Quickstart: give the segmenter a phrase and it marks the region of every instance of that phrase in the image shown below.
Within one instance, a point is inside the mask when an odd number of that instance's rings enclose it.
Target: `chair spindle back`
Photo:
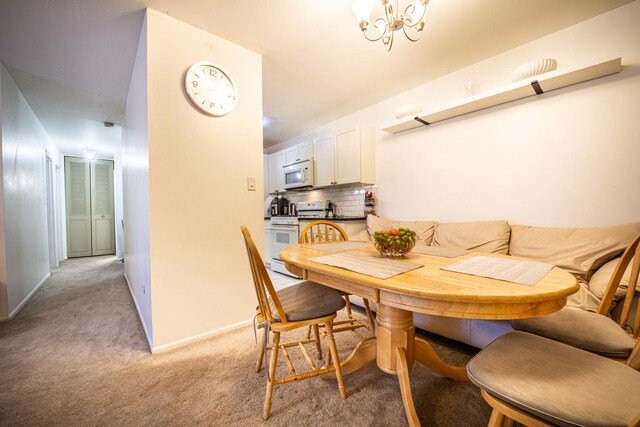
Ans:
[[[282,323],[287,323],[287,318],[274,287],[263,262],[248,230],[246,226],[242,225],[241,228],[245,243],[254,283],[255,290],[258,301],[258,309],[260,313],[266,321],[273,321],[273,316],[269,302],[269,296],[272,300],[280,317]]]
[[[305,227],[301,233],[300,242],[304,244],[324,243],[338,241],[347,241],[348,239],[346,232],[337,224],[331,221],[325,220],[318,220],[312,222]]]
[[[626,249],[617,265],[605,291],[598,309],[598,313],[606,316],[609,312],[617,289],[630,263],[632,263],[631,273],[628,287],[625,294],[622,313],[620,321],[620,326],[624,328],[629,317],[633,298],[635,293],[640,269],[640,235],[638,235]],[[638,304],[635,315],[633,330],[633,338],[635,339],[639,336],[640,322],[640,304]]]

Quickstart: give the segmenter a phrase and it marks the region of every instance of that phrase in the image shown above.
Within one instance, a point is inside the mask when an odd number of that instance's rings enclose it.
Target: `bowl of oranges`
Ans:
[[[415,245],[416,241],[416,235],[415,231],[405,228],[399,228],[397,229],[382,230],[374,232],[373,237],[373,242],[375,247],[381,255],[388,257],[400,257],[411,251]]]

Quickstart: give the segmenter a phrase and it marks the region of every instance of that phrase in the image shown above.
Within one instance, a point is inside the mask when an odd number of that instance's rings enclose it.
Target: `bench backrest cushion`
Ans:
[[[607,227],[587,228],[567,228],[541,227],[522,225],[511,225],[510,254],[549,263],[567,270],[579,278],[583,278],[588,281],[593,273],[611,259],[621,255],[632,240],[640,231],[640,222]]]
[[[508,221],[481,221],[449,223],[438,223],[436,227],[433,239],[431,245],[434,246],[452,248],[458,248],[475,251],[487,252],[501,254],[507,254],[509,249],[510,233],[510,227]]]

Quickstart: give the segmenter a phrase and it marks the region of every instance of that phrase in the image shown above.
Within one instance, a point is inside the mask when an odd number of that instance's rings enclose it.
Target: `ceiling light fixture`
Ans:
[[[370,37],[367,33],[374,4],[374,0],[356,0],[352,8],[364,36],[367,40],[375,42],[382,39],[384,45],[388,46],[387,51],[392,49],[394,33],[402,28],[405,35],[410,41],[415,42],[419,40],[425,25],[425,20],[429,6],[430,0],[416,0],[409,4],[401,14],[398,5],[398,0],[381,0],[384,10],[384,15],[375,19],[374,24],[378,33],[378,37]]]
[[[92,161],[96,159],[97,154],[96,150],[91,147],[87,146],[83,152],[86,159]]]

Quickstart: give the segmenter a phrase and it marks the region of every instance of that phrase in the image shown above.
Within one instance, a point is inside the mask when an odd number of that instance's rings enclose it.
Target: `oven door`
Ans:
[[[291,245],[297,244],[299,239],[297,226],[284,226],[272,225],[271,233],[270,250],[272,259],[270,265],[271,270],[274,271],[297,278],[297,277],[287,270],[283,262],[278,257],[279,253],[285,248]]]
[[[298,243],[298,227],[272,225],[271,234],[271,257],[274,259],[279,260],[278,254],[285,248]]]

